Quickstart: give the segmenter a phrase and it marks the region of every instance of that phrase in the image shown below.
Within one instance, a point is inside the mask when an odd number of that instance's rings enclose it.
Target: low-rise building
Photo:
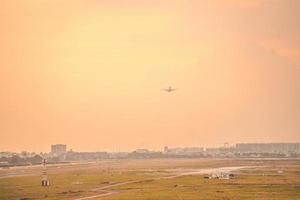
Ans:
[[[281,153],[283,154],[300,153],[300,143],[239,143],[241,144],[236,144],[236,152],[241,153],[270,153],[277,154]]]

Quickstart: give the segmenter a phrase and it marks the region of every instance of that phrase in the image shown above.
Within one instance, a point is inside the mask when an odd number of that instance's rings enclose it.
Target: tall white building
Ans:
[[[66,153],[67,149],[67,145],[63,144],[54,144],[56,145],[51,145],[51,154],[55,156],[59,156]]]

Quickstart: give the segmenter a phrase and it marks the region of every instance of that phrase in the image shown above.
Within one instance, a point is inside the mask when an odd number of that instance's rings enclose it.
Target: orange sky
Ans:
[[[181,0],[65,0],[0,0],[0,151],[9,150],[49,151],[50,145],[56,143],[65,143],[76,151],[108,150],[113,151],[132,150],[136,148],[161,149],[164,145],[175,146],[218,146],[225,142],[300,142],[300,0]],[[179,90],[173,93],[166,93],[160,90],[171,85]]]

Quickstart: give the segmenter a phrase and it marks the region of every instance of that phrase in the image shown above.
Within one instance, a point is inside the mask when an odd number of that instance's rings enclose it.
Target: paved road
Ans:
[[[120,186],[129,184],[134,183],[143,182],[141,181],[128,181],[124,182],[112,184],[105,186],[97,188],[92,189],[92,191],[94,191],[105,192],[97,195],[93,195],[85,197],[77,198],[72,200],[81,200],[92,199],[94,198],[108,196],[113,195],[119,193],[119,191],[108,191],[105,189],[109,189],[116,186]]]
[[[104,192],[106,193],[91,196],[85,197],[74,199],[75,200],[81,200],[94,199],[95,198],[108,196],[119,193],[118,191],[110,191],[108,192]]]

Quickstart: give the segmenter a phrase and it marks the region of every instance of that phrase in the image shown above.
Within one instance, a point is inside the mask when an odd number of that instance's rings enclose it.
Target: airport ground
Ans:
[[[0,169],[0,200],[23,200],[40,199],[51,200],[55,199],[82,200],[92,199],[115,200],[230,200],[300,200],[300,160],[292,159],[242,159],[238,160],[234,159],[159,159],[127,160],[105,160],[97,162],[50,165],[47,168],[48,175],[51,186],[42,188],[41,183],[42,166],[16,167],[5,169]],[[236,176],[232,179],[205,179],[204,176],[211,173],[224,170],[232,173]]]

